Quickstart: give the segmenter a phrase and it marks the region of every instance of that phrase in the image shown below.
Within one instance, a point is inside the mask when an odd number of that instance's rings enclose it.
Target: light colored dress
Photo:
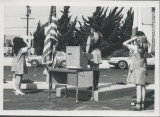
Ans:
[[[26,51],[27,53],[28,47],[23,47],[25,48],[21,48],[16,56],[14,53],[13,61],[12,62],[11,71],[15,73],[15,74],[19,74],[19,75],[28,73],[28,70],[26,64],[25,55]]]
[[[136,50],[138,50],[136,45],[129,45],[128,48],[133,50],[134,52],[134,53],[130,59],[129,62],[129,70],[127,79],[127,83],[135,84],[144,85],[145,85],[146,77],[147,77],[146,74],[146,58],[141,58],[140,53],[140,52]]]

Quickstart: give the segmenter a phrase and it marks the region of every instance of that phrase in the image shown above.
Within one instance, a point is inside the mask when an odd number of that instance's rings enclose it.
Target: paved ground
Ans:
[[[4,90],[4,110],[128,110],[130,107],[130,103],[136,98],[134,94],[117,98],[110,99],[102,101],[97,101],[99,102],[84,100],[80,100],[78,104],[75,103],[75,98],[67,97],[69,98],[60,97],[62,98],[57,98],[55,93],[53,92],[51,96],[52,96],[51,100],[48,100],[47,95],[48,97],[48,93],[47,90],[26,90],[24,91],[28,94],[24,96],[16,96],[12,91],[7,89],[8,90]],[[153,90],[149,90],[147,91],[146,106],[146,110],[154,110],[154,92]]]
[[[121,70],[123,69],[117,69],[113,68],[111,69],[101,69],[100,72],[100,81],[98,82],[107,83],[111,83],[122,82],[126,82],[127,72],[128,72],[127,69]],[[27,83],[27,80],[40,82],[45,82],[46,79],[45,78],[42,73],[44,69],[43,67],[38,67],[34,68],[32,67],[28,67],[28,74],[24,75],[23,80],[25,80]],[[11,81],[12,77],[11,68],[10,66],[4,66],[4,77],[7,81]],[[152,82],[150,83],[154,84],[154,71],[155,70],[151,69],[147,71],[149,72],[148,73],[147,82]]]
[[[46,93],[46,90],[26,90],[24,91],[28,94],[24,96],[15,96],[11,89],[4,89],[4,110],[127,110],[130,108],[130,104],[136,97],[135,98],[135,93],[131,93],[126,90],[126,94],[130,94],[128,95],[118,97],[119,93],[117,93],[115,98],[109,99],[102,101],[94,102],[86,100],[80,100],[80,103],[78,104],[75,103],[75,98],[67,97],[69,98],[57,98],[55,93],[52,93],[52,98],[49,102],[48,97],[48,93]],[[123,70],[119,69],[113,69],[101,69],[100,72],[100,83],[109,83],[124,82],[126,81],[127,73],[127,69]],[[27,81],[27,80],[35,82],[36,81],[41,82],[45,82],[45,78],[42,74],[43,70],[43,67],[34,68],[30,67],[29,68],[29,74],[25,75],[24,76],[24,80],[22,81]],[[147,98],[146,109],[149,110],[154,110],[154,91],[152,90],[148,90],[147,93]],[[5,65],[4,70],[4,78],[8,81],[12,80],[12,75],[10,71],[10,67]],[[155,83],[154,82],[154,70],[152,69],[148,71],[149,76],[147,78],[147,82]]]

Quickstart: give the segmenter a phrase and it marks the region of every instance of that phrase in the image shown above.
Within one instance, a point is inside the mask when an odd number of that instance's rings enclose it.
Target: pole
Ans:
[[[27,35],[28,37],[29,29],[29,8],[30,8],[27,4],[26,8],[27,6],[27,15],[26,13],[27,19]],[[28,50],[28,57],[30,57],[30,50]],[[28,41],[29,41],[29,40],[28,39]]]
[[[27,15],[26,13],[27,19],[27,35],[28,37],[29,27],[28,29],[29,25],[29,11],[28,13],[29,9],[29,6],[25,6],[27,7]]]

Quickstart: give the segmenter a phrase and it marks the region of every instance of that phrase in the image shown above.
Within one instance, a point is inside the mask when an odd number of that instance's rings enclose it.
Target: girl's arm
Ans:
[[[27,45],[27,49],[30,49],[31,48],[30,44],[26,41],[24,41]]]
[[[131,45],[129,43],[137,39],[136,35],[135,37],[132,38],[124,42],[123,43],[124,46],[128,47],[128,45]]]
[[[28,42],[24,41],[26,43],[27,47],[22,48],[22,53],[26,53],[31,47]]]
[[[90,40],[91,42],[90,37],[88,37],[87,42],[86,49],[86,53],[89,53],[90,45]]]

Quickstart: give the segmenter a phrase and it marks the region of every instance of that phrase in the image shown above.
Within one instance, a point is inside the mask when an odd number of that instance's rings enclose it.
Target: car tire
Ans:
[[[60,64],[61,67],[65,68],[66,66],[66,61],[64,59]]]
[[[37,60],[32,60],[31,62],[31,66],[34,67],[38,67],[39,63]]]
[[[118,64],[118,68],[123,69],[127,68],[127,62],[123,61],[119,61]]]

